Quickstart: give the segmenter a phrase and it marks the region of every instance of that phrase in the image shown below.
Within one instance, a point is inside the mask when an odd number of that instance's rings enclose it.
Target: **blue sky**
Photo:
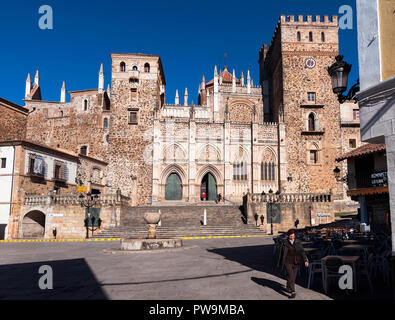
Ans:
[[[157,1],[113,0],[109,1],[41,0],[15,0],[2,3],[0,13],[0,97],[23,105],[25,82],[28,71],[33,78],[36,69],[40,70],[40,83],[44,100],[59,101],[61,84],[65,80],[68,91],[97,88],[99,66],[103,61],[106,79],[105,87],[110,80],[110,52],[135,52],[161,55],[166,79],[166,102],[174,103],[175,90],[179,89],[181,97],[186,86],[191,100],[197,103],[197,89],[203,73],[207,81],[212,79],[214,65],[224,66],[224,52],[228,57],[228,67],[236,69],[236,76],[249,68],[255,85],[259,83],[258,60],[258,53],[263,43],[270,43],[278,19],[281,14],[328,15],[338,14],[340,5],[351,5],[354,10],[353,30],[339,30],[340,52],[345,56],[345,60],[353,65],[350,78],[350,85],[354,83],[358,77],[358,62],[355,0],[333,0],[327,1],[313,0],[199,0],[183,1],[179,0]],[[38,26],[40,15],[37,10],[43,5],[49,5],[53,8],[54,30],[41,30]]]

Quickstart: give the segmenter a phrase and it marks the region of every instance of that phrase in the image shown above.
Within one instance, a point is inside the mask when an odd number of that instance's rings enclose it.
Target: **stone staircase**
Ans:
[[[164,238],[202,236],[221,236],[254,235],[264,234],[254,224],[245,224],[243,215],[238,205],[218,204],[199,204],[193,205],[179,205],[171,206],[167,205],[161,206],[139,207],[130,207],[121,213],[121,224],[116,227],[107,228],[94,237],[99,238],[146,238],[147,234],[147,226],[143,217],[145,212],[161,210],[162,216],[161,224],[157,230],[157,238]],[[204,209],[207,213],[207,225],[203,226]]]

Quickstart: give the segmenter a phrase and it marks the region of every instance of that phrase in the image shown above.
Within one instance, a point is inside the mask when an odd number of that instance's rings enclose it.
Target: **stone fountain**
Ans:
[[[157,212],[148,212],[144,214],[144,220],[146,221],[148,229],[148,235],[146,239],[134,239],[130,238],[121,240],[121,250],[131,251],[154,250],[162,249],[175,248],[182,247],[182,239],[157,239],[157,230],[158,224],[161,219],[161,215],[160,211]]]

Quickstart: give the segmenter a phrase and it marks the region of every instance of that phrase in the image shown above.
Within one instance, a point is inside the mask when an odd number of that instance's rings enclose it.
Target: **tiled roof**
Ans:
[[[337,161],[341,161],[346,159],[359,157],[365,155],[386,150],[386,148],[385,144],[367,144],[358,148],[343,155],[336,159]]]
[[[222,76],[222,82],[225,83],[232,83],[233,76],[232,75],[227,69],[227,67],[225,67],[224,72],[223,70],[221,74]],[[209,85],[213,84],[214,81],[212,80],[205,85]],[[238,83],[239,85],[239,80],[235,77],[237,85]]]

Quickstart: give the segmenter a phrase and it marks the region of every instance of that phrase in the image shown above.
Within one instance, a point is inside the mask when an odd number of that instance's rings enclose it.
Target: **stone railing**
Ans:
[[[29,206],[44,205],[49,205],[72,206],[80,206],[80,201],[79,194],[59,194],[37,195],[33,195],[25,194],[25,205]],[[101,206],[105,206],[118,204],[122,201],[130,199],[125,196],[118,194],[103,194],[98,196],[98,204]]]
[[[256,203],[263,202],[277,202],[284,203],[305,202],[332,202],[332,194],[306,193],[287,193],[276,195],[278,194],[265,194],[247,194],[248,200],[250,202]]]
[[[163,117],[184,118],[190,118],[190,114],[191,106],[175,105],[170,105],[166,104],[164,108],[163,110],[162,108],[162,115]],[[203,119],[210,118],[210,111],[205,108],[194,106],[195,118],[198,119]]]

